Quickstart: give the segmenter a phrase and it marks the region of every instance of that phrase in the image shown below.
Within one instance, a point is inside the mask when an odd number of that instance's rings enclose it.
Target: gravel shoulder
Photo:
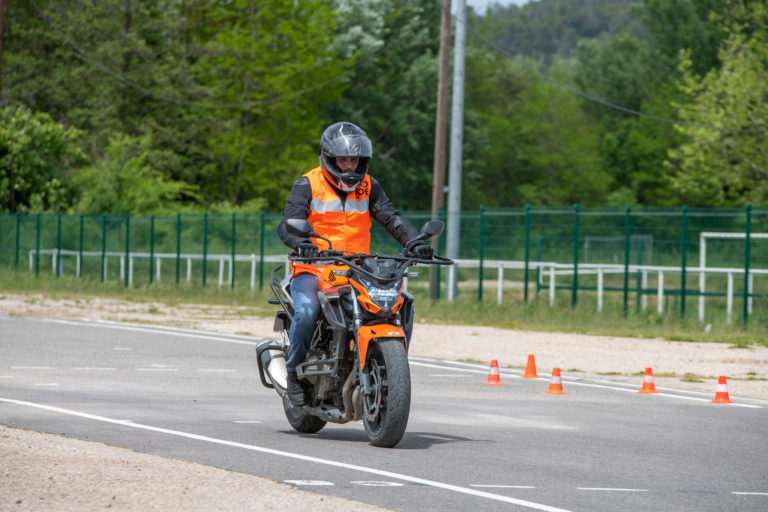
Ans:
[[[366,504],[305,492],[277,482],[211,467],[144,454],[120,448],[0,425],[0,458],[3,462],[0,477],[0,510],[91,510],[111,507],[121,510],[239,510],[243,509],[260,510],[300,505],[300,509],[325,510],[384,510]],[[745,397],[768,399],[768,347],[734,348],[721,344],[520,331],[484,327],[448,326],[419,323],[415,326],[410,356],[489,363],[495,359],[501,367],[524,369],[529,354],[534,354],[539,376],[547,378],[557,366],[565,377],[585,377],[641,384],[643,369],[652,366],[656,386],[715,393],[718,375],[727,375],[730,398]],[[0,316],[8,316],[134,322],[182,327],[222,333],[271,336],[272,319],[251,316],[247,308],[204,306],[173,307],[108,299],[55,300],[39,295],[4,294],[0,296]]]

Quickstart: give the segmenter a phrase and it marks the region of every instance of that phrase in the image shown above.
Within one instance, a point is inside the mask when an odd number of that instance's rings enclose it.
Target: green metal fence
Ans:
[[[684,317],[694,305],[703,319],[705,300],[714,314],[737,312],[745,322],[754,310],[766,310],[768,294],[768,207],[720,209],[581,208],[577,205],[570,207],[483,208],[462,212],[456,294],[483,300],[495,289],[497,301],[529,300],[532,294],[549,293],[550,303],[563,301],[573,306],[584,300],[597,300],[599,310],[604,296],[618,297],[625,312],[656,306],[658,313],[675,311]],[[263,287],[271,268],[284,263],[287,250],[275,234],[282,214],[178,214],[174,216],[136,216],[17,214],[0,214],[0,269],[28,269],[38,275],[42,272],[99,280],[122,280],[127,286],[152,284],[156,281],[202,285]],[[381,253],[399,252],[400,246],[375,222],[371,250]],[[430,212],[412,211],[403,212],[417,227],[430,218]],[[409,286],[427,286],[425,271],[422,277],[410,280]],[[445,296],[445,270],[442,270],[440,296]]]

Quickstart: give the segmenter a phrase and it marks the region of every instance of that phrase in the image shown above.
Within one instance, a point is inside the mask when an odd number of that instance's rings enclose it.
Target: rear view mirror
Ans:
[[[425,240],[429,240],[434,238],[440,235],[443,231],[445,225],[443,221],[437,220],[431,220],[426,222],[421,229],[421,234],[425,235],[424,238]]]

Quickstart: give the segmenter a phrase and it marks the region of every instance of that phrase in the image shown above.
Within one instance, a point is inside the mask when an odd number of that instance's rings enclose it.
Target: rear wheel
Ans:
[[[326,424],[326,422],[317,417],[305,413],[303,407],[292,405],[286,395],[283,399],[283,403],[285,414],[290,424],[297,432],[311,434],[320,431]]]
[[[376,447],[393,447],[400,441],[405,432],[409,416],[411,387],[409,366],[404,345],[400,339],[374,339],[369,348],[366,369],[370,373],[372,392],[370,397],[361,396],[363,422],[370,441]]]

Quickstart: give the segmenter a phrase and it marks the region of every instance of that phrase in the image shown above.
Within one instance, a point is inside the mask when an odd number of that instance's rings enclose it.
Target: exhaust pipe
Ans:
[[[257,346],[257,361],[262,384],[266,387],[275,389],[282,396],[285,394],[287,386],[287,373],[285,357],[281,346],[277,340],[270,339]]]

